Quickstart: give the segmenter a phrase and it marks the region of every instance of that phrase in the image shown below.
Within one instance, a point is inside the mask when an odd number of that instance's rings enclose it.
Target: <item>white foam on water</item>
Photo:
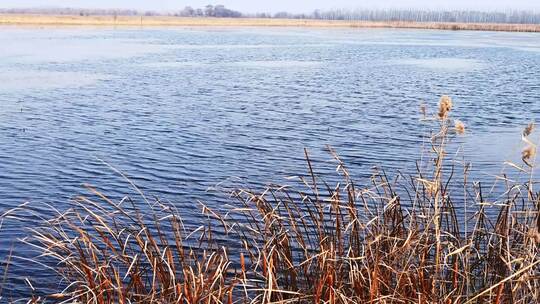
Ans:
[[[40,39],[19,41],[16,43],[10,43],[1,39],[2,47],[0,50],[0,54],[4,59],[4,63],[12,62],[22,64],[51,63],[85,61],[91,60],[93,61],[122,58],[129,58],[154,53],[160,53],[168,51],[170,48],[165,45],[152,44],[126,40],[101,39],[89,40],[77,39],[73,40],[59,39],[54,38],[52,39]]]
[[[67,72],[45,71],[36,71],[26,70],[22,71],[12,70],[8,70],[0,73],[0,92],[24,90],[41,90],[62,88],[71,87],[82,87],[95,84],[101,80],[104,80],[110,78],[108,76],[100,74],[94,74],[78,72]]]
[[[293,48],[326,47],[330,47],[335,45],[333,44],[304,44],[300,43],[298,44],[177,44],[169,46],[172,49],[178,49],[182,50],[185,49],[189,50],[206,49],[260,49],[285,48]]]
[[[321,62],[315,61],[304,61],[286,60],[280,61],[282,60],[269,60],[267,61],[247,61],[237,62],[230,64],[236,66],[252,68],[295,68],[299,67],[306,68],[321,66]]]
[[[479,70],[485,68],[486,64],[479,60],[474,59],[452,58],[429,58],[427,59],[414,59],[392,60],[391,63],[398,65],[407,65],[416,66],[422,68],[440,70],[463,71],[472,71]]]
[[[141,64],[142,67],[153,68],[157,69],[166,68],[182,68],[199,67],[203,67],[208,65],[208,64],[201,62],[177,62],[171,61],[169,62],[153,62],[145,63]]]

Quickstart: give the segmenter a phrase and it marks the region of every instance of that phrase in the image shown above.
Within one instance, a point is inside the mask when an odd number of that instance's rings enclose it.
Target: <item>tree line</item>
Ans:
[[[237,18],[245,16],[241,12],[229,9],[222,5],[208,5],[202,8],[192,8],[191,6],[187,6],[183,9],[179,11],[171,12],[144,11],[125,9],[88,9],[66,8],[24,8],[0,9],[0,13],[9,14],[39,14],[62,15],[98,16],[101,15],[134,16],[167,16],[190,17],[209,17],[232,18]]]
[[[148,13],[153,14],[152,12],[141,12],[136,10],[124,9],[90,9],[68,8],[13,8],[9,9],[0,9],[0,13],[7,14],[33,14],[56,15],[69,15],[92,16],[109,15],[130,16],[134,16],[143,15]]]
[[[424,22],[445,22],[468,23],[504,23],[527,24],[540,24],[540,12],[519,10],[493,11],[447,10],[398,9],[379,9],[375,10],[361,9],[350,10],[348,9],[336,9],[326,11],[316,10],[309,14],[292,14],[285,12],[279,12],[269,16],[275,18],[312,19],[335,20],[366,21],[401,21]],[[257,17],[270,17],[266,14],[257,14]]]
[[[223,5],[208,5],[201,8],[195,8],[188,6],[181,10],[169,12],[143,11],[120,9],[87,9],[65,8],[35,8],[13,9],[0,9],[0,13],[39,14],[77,15],[86,16],[97,15],[154,16],[163,15],[168,16],[189,17],[252,18],[270,18],[303,19],[339,20],[360,21],[399,21],[477,23],[502,23],[525,24],[540,24],[540,12],[518,10],[496,11],[440,10],[404,9],[358,9],[352,10],[348,9],[318,10],[305,14],[294,14],[286,12],[246,14],[227,8]]]

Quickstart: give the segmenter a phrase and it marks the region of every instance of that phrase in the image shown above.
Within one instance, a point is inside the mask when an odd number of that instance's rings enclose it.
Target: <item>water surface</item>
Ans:
[[[373,29],[315,29],[267,28],[141,29],[30,28],[2,27],[0,33],[0,213],[27,201],[43,215],[51,213],[50,205],[62,211],[73,196],[84,192],[82,183],[92,184],[115,199],[134,194],[127,183],[102,162],[107,162],[122,171],[146,192],[172,202],[183,210],[187,226],[197,226],[200,220],[197,200],[203,200],[211,206],[219,206],[220,196],[205,190],[223,181],[260,187],[269,182],[286,182],[285,177],[304,173],[303,148],[310,149],[320,174],[331,178],[335,165],[325,151],[325,145],[332,145],[347,163],[353,175],[361,180],[372,173],[372,166],[382,164],[390,172],[411,170],[419,157],[420,143],[427,129],[420,121],[420,104],[425,103],[433,113],[440,95],[447,94],[454,97],[455,115],[467,124],[467,136],[455,139],[456,145],[473,163],[475,177],[488,180],[500,172],[504,160],[518,161],[523,144],[520,140],[521,128],[540,115],[540,36],[535,33],[508,33]],[[23,224],[6,220],[0,232],[0,261],[4,257],[15,239],[24,235]],[[27,262],[17,261],[14,270],[20,283],[12,292],[15,296],[25,288],[22,277],[33,273]],[[26,249],[15,242],[18,252],[23,256]],[[29,217],[26,224],[38,222],[39,218]]]

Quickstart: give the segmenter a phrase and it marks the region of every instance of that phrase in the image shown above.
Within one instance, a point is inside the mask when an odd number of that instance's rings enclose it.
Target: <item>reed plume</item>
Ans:
[[[527,137],[527,136],[531,135],[534,130],[535,126],[535,124],[533,123],[529,123],[525,128],[523,131],[523,136]]]
[[[532,167],[531,160],[535,157],[536,153],[536,148],[534,145],[530,144],[525,148],[523,149],[522,154],[522,161],[530,167]]]
[[[465,125],[462,121],[458,120],[455,120],[454,123],[454,128],[456,132],[456,133],[461,135],[465,133]]]
[[[445,95],[441,97],[439,103],[439,110],[438,115],[440,119],[445,119],[451,110],[453,106],[452,100],[449,96]]]

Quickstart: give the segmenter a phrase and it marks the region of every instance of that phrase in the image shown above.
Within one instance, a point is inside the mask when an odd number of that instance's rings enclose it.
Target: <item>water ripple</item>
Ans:
[[[500,173],[501,165],[506,160],[518,162],[521,148],[520,128],[540,115],[539,52],[529,51],[540,47],[538,36],[526,34],[380,30],[251,29],[203,30],[114,30],[83,29],[79,31],[55,29],[48,31],[10,28],[0,32],[0,129],[0,212],[29,201],[43,217],[53,212],[44,202],[62,210],[68,208],[70,199],[83,192],[83,183],[92,184],[117,201],[127,195],[138,196],[125,180],[112,171],[102,160],[121,170],[150,196],[157,196],[181,207],[188,225],[196,226],[201,219],[197,199],[217,208],[224,204],[224,196],[207,190],[218,183],[245,184],[258,188],[270,182],[285,182],[284,177],[307,173],[302,149],[308,148],[319,173],[329,180],[335,178],[335,164],[326,151],[326,145],[334,146],[348,165],[353,176],[366,183],[374,165],[382,164],[391,173],[413,169],[420,155],[422,136],[430,127],[419,123],[422,102],[433,114],[440,94],[452,95],[455,102],[454,114],[467,124],[467,135],[454,141],[474,164],[473,175],[482,179]],[[0,261],[14,240],[24,235],[26,229],[40,220],[30,216],[22,223],[6,221],[0,233]],[[17,247],[21,256],[31,253]]]

